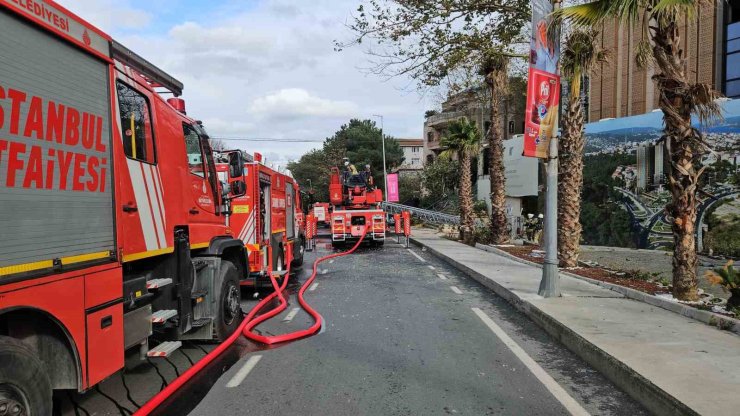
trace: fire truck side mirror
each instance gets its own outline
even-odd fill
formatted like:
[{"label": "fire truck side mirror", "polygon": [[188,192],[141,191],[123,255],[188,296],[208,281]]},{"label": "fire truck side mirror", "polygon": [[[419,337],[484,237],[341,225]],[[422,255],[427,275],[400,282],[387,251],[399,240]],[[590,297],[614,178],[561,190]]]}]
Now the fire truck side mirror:
[{"label": "fire truck side mirror", "polygon": [[235,180],[230,184],[231,190],[231,198],[237,198],[245,195],[246,193],[246,185],[244,181],[240,180]]},{"label": "fire truck side mirror", "polygon": [[244,167],[245,162],[241,151],[234,151],[229,153],[229,174],[231,178],[238,178],[243,177]]}]

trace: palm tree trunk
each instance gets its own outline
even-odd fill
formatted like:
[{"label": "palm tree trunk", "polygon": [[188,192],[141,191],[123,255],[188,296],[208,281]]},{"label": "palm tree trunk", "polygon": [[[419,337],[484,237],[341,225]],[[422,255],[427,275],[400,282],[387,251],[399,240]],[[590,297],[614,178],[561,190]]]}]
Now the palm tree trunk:
[{"label": "palm tree trunk", "polygon": [[503,128],[501,120],[501,107],[504,97],[507,93],[508,71],[508,59],[501,57],[501,64],[486,76],[486,80],[491,92],[491,125],[488,133],[488,150],[490,157],[490,194],[492,210],[491,215],[491,236],[494,244],[503,244],[509,241],[508,223],[505,204],[506,200],[504,159],[503,150]]},{"label": "palm tree trunk", "polygon": [[673,295],[680,300],[698,300],[696,271],[697,259],[695,241],[695,229],[697,205],[696,193],[698,181],[702,171],[698,169],[701,156],[701,134],[692,128],[691,116],[694,105],[690,97],[691,86],[685,77],[677,18],[651,28],[653,51],[659,71],[654,77],[660,92],[659,105],[664,115],[666,149],[671,162],[668,185],[672,198],[671,203],[666,206],[666,212],[673,218],[672,229],[674,240],[673,267]]},{"label": "palm tree trunk", "polygon": [[472,187],[471,172],[471,156],[466,150],[459,153],[461,174],[460,177],[459,205],[460,209],[460,238],[465,244],[474,245],[474,229]]},{"label": "palm tree trunk", "polygon": [[577,75],[573,77],[567,112],[563,120],[563,136],[559,142],[560,174],[558,192],[558,247],[561,267],[576,267],[578,263],[579,245],[582,229],[580,221],[581,201],[581,191],[583,184],[583,161],[584,139],[583,134],[584,118],[580,95],[580,79]]}]

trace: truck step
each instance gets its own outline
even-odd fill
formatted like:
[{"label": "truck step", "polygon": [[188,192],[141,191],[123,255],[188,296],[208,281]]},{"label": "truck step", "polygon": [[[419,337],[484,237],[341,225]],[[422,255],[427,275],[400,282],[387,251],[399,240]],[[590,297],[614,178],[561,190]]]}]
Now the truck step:
[{"label": "truck step", "polygon": [[272,275],[273,274],[276,277],[284,277],[288,272],[287,270],[284,270],[280,271],[273,271]]},{"label": "truck step", "polygon": [[169,319],[178,315],[176,310],[158,310],[151,315],[151,323],[164,323]]},{"label": "truck step", "polygon": [[147,281],[146,286],[148,290],[157,289],[173,283],[171,282],[173,282],[171,278],[157,278],[159,279],[155,279]]},{"label": "truck step", "polygon": [[161,343],[152,349],[147,352],[147,357],[167,357],[171,355],[175,351],[181,347],[182,343],[181,341],[166,341]]}]

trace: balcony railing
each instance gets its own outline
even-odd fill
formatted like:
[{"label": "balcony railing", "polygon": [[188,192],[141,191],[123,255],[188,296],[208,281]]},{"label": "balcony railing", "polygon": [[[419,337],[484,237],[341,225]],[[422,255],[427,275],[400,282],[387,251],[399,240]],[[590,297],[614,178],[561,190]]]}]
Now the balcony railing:
[{"label": "balcony railing", "polygon": [[458,119],[466,115],[466,111],[454,111],[452,112],[447,112],[436,114],[431,116],[426,119],[427,124],[438,124],[447,122]]}]

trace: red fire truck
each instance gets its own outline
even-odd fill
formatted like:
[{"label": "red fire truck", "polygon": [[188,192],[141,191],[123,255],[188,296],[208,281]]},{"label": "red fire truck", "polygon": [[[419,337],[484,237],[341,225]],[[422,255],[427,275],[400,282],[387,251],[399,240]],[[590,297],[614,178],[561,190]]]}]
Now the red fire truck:
[{"label": "red fire truck", "polygon": [[234,231],[235,237],[242,241],[249,254],[249,272],[247,278],[241,281],[242,286],[272,286],[268,275],[270,254],[274,271],[280,272],[287,269],[285,244],[293,245],[293,259],[291,269],[295,271],[302,265],[305,248],[304,220],[298,183],[292,177],[277,171],[263,164],[261,154],[255,152],[254,156],[244,155],[246,161],[243,178],[228,178],[229,164],[217,164],[219,179],[224,183],[232,183],[236,181],[245,181],[247,190],[243,196],[232,199],[232,214],[229,218],[230,226]]},{"label": "red fire truck", "polygon": [[[231,222],[232,200],[246,195],[246,181],[255,180],[270,200],[292,188],[281,179],[245,176],[242,152],[228,152],[230,185],[228,194],[220,183],[207,134],[200,123],[186,115],[181,83],[51,0],[0,0],[0,277],[0,405],[32,415],[50,415],[53,389],[86,390],[128,365],[134,365],[147,357],[166,356],[179,347],[182,339],[225,339],[242,321],[239,284],[250,276],[250,253]],[[157,91],[169,93],[166,100]],[[269,235],[275,241],[284,237]]]},{"label": "red fire truck", "polygon": [[331,206],[329,203],[323,202],[318,202],[313,204],[313,213],[317,220],[317,222],[325,225],[329,223],[330,214]]},{"label": "red fire truck", "polygon": [[332,207],[330,216],[332,240],[332,245],[336,247],[341,246],[347,242],[356,241],[362,234],[364,227],[369,226],[365,240],[376,245],[383,245],[385,240],[385,213],[381,206],[383,198],[381,190],[370,186],[367,179],[362,173],[353,175],[348,172],[341,173],[335,166],[331,171],[329,188],[330,200]]}]

